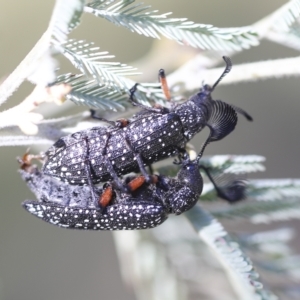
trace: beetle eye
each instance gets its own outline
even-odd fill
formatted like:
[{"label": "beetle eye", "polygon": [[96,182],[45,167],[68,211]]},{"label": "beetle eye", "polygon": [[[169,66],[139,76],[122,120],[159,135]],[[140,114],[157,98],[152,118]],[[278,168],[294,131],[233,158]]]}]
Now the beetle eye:
[{"label": "beetle eye", "polygon": [[78,140],[81,139],[82,135],[81,132],[76,132],[70,135],[73,137],[73,138]]},{"label": "beetle eye", "polygon": [[57,148],[61,148],[66,146],[65,142],[61,139],[60,139],[56,142],[55,142],[53,146]]}]

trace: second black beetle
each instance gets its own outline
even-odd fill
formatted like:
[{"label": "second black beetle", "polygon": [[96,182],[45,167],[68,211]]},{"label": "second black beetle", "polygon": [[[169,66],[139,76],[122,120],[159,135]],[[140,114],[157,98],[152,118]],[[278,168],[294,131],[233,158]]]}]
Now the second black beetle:
[{"label": "second black beetle", "polygon": [[[146,108],[133,118],[129,120],[128,124],[119,123],[119,126],[97,127],[72,134],[61,138],[45,153],[45,162],[43,168],[43,173],[56,177],[62,181],[77,185],[89,184],[92,188],[95,183],[107,181],[112,179],[121,187],[120,175],[141,171],[149,183],[151,177],[146,173],[145,166],[177,154],[183,149],[189,140],[206,126],[210,127],[210,133],[207,142],[220,140],[234,130],[237,122],[237,115],[236,111],[244,115],[248,120],[252,120],[250,116],[240,108],[234,107],[220,100],[213,100],[211,94],[219,82],[231,69],[231,60],[227,57],[222,57],[226,63],[225,70],[213,86],[204,85],[197,94],[193,95],[189,100],[182,104],[174,105],[170,108]],[[132,91],[131,98],[134,103],[133,97],[135,86]]]}]

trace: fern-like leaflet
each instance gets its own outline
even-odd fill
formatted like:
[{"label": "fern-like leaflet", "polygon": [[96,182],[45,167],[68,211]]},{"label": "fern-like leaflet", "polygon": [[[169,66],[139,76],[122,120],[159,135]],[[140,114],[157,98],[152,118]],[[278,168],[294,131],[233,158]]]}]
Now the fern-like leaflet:
[{"label": "fern-like leaflet", "polygon": [[150,6],[145,6],[141,3],[133,4],[136,0],[110,1],[101,0],[90,3],[85,7],[85,12],[91,13],[98,17],[101,17],[117,25],[122,26],[136,33],[144,35],[148,37],[157,38],[161,35],[176,41],[181,44],[189,45],[196,48],[221,51],[228,51],[233,50],[237,51],[249,48],[258,44],[257,33],[249,27],[235,28],[219,28],[206,24],[199,24],[189,21],[185,18],[168,18],[169,13],[158,15],[157,10],[149,11]]}]

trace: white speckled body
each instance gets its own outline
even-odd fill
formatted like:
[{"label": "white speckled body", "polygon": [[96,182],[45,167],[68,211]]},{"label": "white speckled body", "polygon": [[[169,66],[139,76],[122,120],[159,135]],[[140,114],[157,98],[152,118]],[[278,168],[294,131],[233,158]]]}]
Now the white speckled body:
[{"label": "white speckled body", "polygon": [[[110,204],[101,211],[97,203],[93,203],[90,188],[86,186],[81,187],[68,184],[54,179],[40,171],[36,167],[32,167],[29,173],[21,169],[21,175],[31,190],[36,196],[39,201],[34,201],[28,200],[23,202],[23,207],[32,214],[42,219],[47,222],[61,227],[77,229],[104,230],[123,230],[144,229],[156,227],[166,220],[169,213],[181,214],[195,205],[202,191],[203,182],[197,166],[194,162],[189,162],[191,168],[187,169],[185,164],[180,170],[177,178],[161,177],[160,181],[157,185],[143,186],[131,194],[123,193],[119,191],[118,196],[115,195]],[[98,196],[102,194],[102,189],[96,187],[95,192]]]},{"label": "white speckled body", "polygon": [[[130,120],[128,125],[124,127],[97,127],[72,134],[58,140],[46,153],[46,159],[42,170],[46,174],[56,177],[65,182],[76,185],[82,185],[87,184],[86,162],[88,161],[91,172],[91,179],[93,183],[103,182],[121,175],[139,171],[141,165],[145,166],[172,156],[177,155],[179,151],[183,149],[189,140],[206,126],[210,128],[212,133],[210,141],[215,141],[221,139],[230,133],[236,127],[237,117],[235,110],[229,105],[219,100],[215,101],[210,97],[211,88],[206,85],[196,94],[183,104],[177,105],[169,109],[163,109],[159,112],[142,111]],[[137,160],[137,154],[140,158],[140,166]],[[113,171],[116,176],[111,176]]]}]

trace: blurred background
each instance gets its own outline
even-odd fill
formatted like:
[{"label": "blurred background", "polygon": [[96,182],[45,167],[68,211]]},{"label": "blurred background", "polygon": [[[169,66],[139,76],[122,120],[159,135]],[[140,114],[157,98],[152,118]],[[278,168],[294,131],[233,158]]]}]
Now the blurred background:
[{"label": "blurred background", "polygon": [[[0,238],[0,299],[10,300],[91,299],[135,299],[133,292],[122,283],[112,236],[110,232],[81,232],[65,230],[51,226],[30,216],[20,205],[22,200],[34,198],[17,173],[18,165],[15,158],[25,152],[25,147],[1,147],[0,151],[1,165]],[[263,81],[218,87],[214,93],[214,99],[220,99],[243,108],[253,116],[255,122],[249,123],[241,117],[236,130],[225,139],[208,147],[205,154],[258,154],[266,157],[266,172],[254,176],[262,178],[299,178],[299,94],[299,78],[283,78]],[[164,49],[177,49],[179,46],[162,38],[159,42],[136,34],[90,15],[84,15],[80,26],[72,33],[72,37],[92,41],[104,51],[108,51],[116,56],[115,60],[137,67],[144,75],[133,77],[137,82],[156,81],[158,68],[165,68],[168,74],[187,58],[198,50],[186,48],[174,62],[174,66],[164,65]],[[54,1],[1,1],[0,18],[0,77],[4,78],[16,67],[32,48],[46,29],[54,6]],[[282,0],[264,1],[255,0],[249,1],[229,0],[225,1],[209,0],[202,1],[182,0],[149,1],[145,2],[161,13],[173,11],[173,17],[185,17],[197,23],[213,24],[218,27],[235,27],[249,25],[271,13],[286,2]],[[269,42],[262,42],[260,46],[252,48],[232,57],[233,65],[256,61],[297,56],[297,52]],[[28,82],[23,84],[2,108],[3,110],[17,104],[31,92],[33,86]],[[154,61],[142,59],[157,47],[161,49],[156,56],[159,65]],[[61,66],[66,73],[71,66],[66,62]],[[284,225],[282,221],[277,227]],[[77,109],[84,110],[84,106]]]}]

